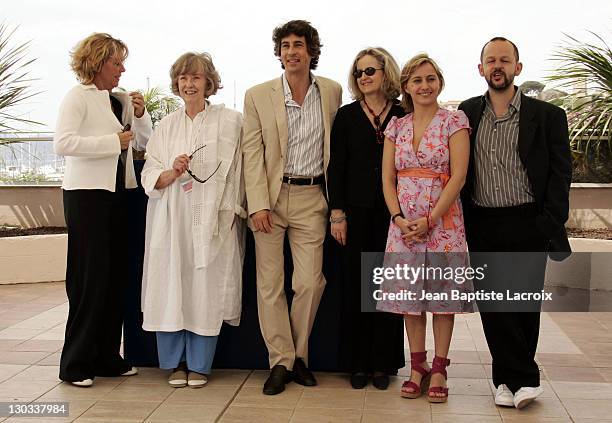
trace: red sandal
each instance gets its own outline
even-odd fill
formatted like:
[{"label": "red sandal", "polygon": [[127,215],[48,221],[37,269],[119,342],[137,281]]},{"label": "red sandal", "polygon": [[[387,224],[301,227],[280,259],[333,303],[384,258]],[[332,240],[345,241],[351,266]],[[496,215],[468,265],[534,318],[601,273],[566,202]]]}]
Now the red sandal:
[{"label": "red sandal", "polygon": [[[400,391],[400,396],[404,398],[415,399],[421,396],[423,391],[429,386],[431,371],[423,368],[422,363],[426,362],[427,358],[427,351],[419,352],[410,353],[411,357],[411,369],[421,374],[422,376],[420,385],[410,380],[404,381]],[[411,391],[406,390],[406,388],[411,388]]]},{"label": "red sandal", "polygon": [[[443,403],[447,402],[448,396],[449,387],[435,386],[429,388],[427,396],[430,403]],[[450,364],[450,360],[447,358],[435,356],[432,365],[431,374],[438,373],[443,375],[446,380],[447,378],[447,374],[446,367]],[[443,396],[437,396],[431,394],[443,394]]]}]

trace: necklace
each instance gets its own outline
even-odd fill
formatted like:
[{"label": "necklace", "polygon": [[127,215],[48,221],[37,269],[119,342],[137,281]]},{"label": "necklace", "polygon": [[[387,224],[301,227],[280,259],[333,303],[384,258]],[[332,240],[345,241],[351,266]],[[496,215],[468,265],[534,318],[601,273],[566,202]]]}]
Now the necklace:
[{"label": "necklace", "polygon": [[389,103],[389,99],[387,101],[379,114],[376,114],[369,106],[364,97],[363,101],[368,111],[372,116],[375,127],[376,133],[376,141],[379,145],[384,143],[384,134],[381,127],[381,123],[380,118],[384,112],[387,108]]}]

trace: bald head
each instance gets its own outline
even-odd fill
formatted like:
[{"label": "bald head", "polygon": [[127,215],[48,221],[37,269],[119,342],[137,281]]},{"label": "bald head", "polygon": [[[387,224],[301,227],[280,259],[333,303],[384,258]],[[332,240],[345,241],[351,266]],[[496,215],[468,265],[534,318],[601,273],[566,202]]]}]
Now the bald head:
[{"label": "bald head", "polygon": [[486,43],[483,47],[481,51],[480,59],[481,63],[484,63],[484,59],[486,56],[486,52],[489,46],[493,43],[497,45],[502,45],[504,44],[511,49],[514,55],[516,62],[519,62],[519,54],[517,46],[513,42],[509,40],[504,37],[494,37]]}]

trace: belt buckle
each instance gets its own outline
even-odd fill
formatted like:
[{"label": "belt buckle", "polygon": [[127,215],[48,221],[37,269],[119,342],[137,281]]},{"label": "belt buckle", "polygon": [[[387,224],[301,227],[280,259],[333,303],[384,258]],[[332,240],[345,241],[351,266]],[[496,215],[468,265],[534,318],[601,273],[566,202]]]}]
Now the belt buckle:
[{"label": "belt buckle", "polygon": [[288,184],[292,184],[292,179],[294,179],[290,176],[287,177],[287,182]]}]

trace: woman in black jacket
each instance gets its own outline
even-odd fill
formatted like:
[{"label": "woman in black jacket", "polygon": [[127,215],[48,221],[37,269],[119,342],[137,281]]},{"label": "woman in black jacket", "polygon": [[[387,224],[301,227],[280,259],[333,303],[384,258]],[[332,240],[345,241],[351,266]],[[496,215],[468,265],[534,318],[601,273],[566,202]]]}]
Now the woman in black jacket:
[{"label": "woman in black jacket", "polygon": [[403,322],[402,316],[379,312],[361,312],[361,292],[363,291],[373,304],[369,289],[361,289],[361,252],[384,252],[386,244],[390,216],[383,197],[381,166],[384,138],[383,132],[391,117],[405,115],[397,100],[399,93],[399,68],[395,60],[385,49],[378,47],[364,49],[358,53],[352,65],[349,77],[349,89],[355,101],[340,108],[337,113],[331,133],[331,153],[328,176],[329,207],[331,211],[331,234],[343,248],[343,278],[340,350],[341,362],[351,373],[351,385],[358,390],[367,385],[369,375],[373,375],[373,385],[379,389],[386,389],[389,383],[388,374],[396,374],[398,369],[404,366]]}]

